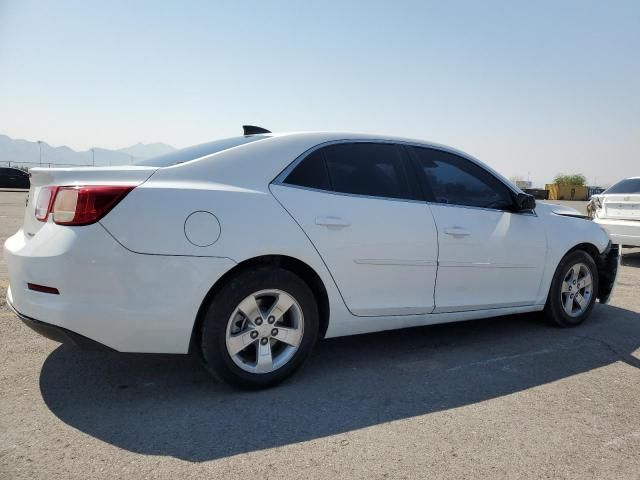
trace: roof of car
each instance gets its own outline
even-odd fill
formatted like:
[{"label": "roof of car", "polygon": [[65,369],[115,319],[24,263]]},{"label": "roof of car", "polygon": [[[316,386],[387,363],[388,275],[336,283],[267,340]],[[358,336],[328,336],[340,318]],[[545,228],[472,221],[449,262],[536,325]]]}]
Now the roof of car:
[{"label": "roof of car", "polygon": [[[255,162],[252,168],[253,175],[248,176],[245,169],[241,170],[242,179],[229,180],[230,183],[247,184],[251,182],[257,186],[268,177],[269,183],[273,178],[274,173],[282,172],[292,161],[310,149],[327,143],[345,141],[370,141],[394,142],[440,149],[463,157],[478,164],[492,173],[515,191],[520,190],[501,174],[482,161],[464,152],[451,147],[433,142],[412,138],[380,134],[337,131],[320,131],[306,132],[259,133],[254,135],[262,140],[243,144],[225,151],[221,157],[213,152],[208,161],[217,161],[216,170],[220,178],[222,177],[222,162],[229,162],[228,168],[235,173],[236,169],[235,159],[245,156]],[[263,150],[270,153],[263,157],[254,155]]]},{"label": "roof of car", "polygon": [[299,137],[307,137],[311,140],[316,141],[320,139],[325,139],[326,141],[337,140],[371,140],[407,143],[414,143],[427,145],[440,146],[439,144],[419,139],[397,136],[357,132],[339,131],[301,131],[297,132],[287,132],[266,134],[265,136],[278,137],[294,136]]},{"label": "roof of car", "polygon": [[307,140],[311,143],[318,144],[335,141],[347,140],[367,141],[367,140],[410,144],[436,148],[444,150],[478,161],[477,159],[465,152],[444,144],[415,138],[398,136],[357,132],[337,131],[301,131],[297,132],[270,133],[261,136],[267,137],[280,138],[302,139]]}]

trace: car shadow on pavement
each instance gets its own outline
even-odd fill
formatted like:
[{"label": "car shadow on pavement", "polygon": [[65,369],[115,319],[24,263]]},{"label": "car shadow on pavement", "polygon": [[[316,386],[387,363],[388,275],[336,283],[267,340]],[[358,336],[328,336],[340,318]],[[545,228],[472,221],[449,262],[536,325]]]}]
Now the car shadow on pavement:
[{"label": "car shadow on pavement", "polygon": [[576,329],[560,329],[546,324],[536,315],[523,315],[326,340],[321,342],[306,367],[286,383],[265,391],[253,392],[237,391],[212,381],[195,360],[187,356],[85,352],[64,345],[52,352],[43,365],[40,380],[41,393],[49,409],[65,423],[89,435],[129,451],[154,455],[167,455],[193,462],[198,462],[311,440],[383,423],[463,406],[524,390],[620,361],[640,369],[640,361],[632,354],[640,345],[640,314],[619,308],[597,305],[588,323]]},{"label": "car shadow on pavement", "polygon": [[621,261],[622,265],[627,266],[636,267],[640,267],[640,251],[634,249],[632,252],[626,251],[622,254]]}]

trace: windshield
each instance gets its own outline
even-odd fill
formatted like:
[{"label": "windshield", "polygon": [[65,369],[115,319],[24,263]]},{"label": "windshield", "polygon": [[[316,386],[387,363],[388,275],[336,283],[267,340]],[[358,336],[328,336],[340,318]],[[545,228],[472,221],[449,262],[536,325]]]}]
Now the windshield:
[{"label": "windshield", "polygon": [[265,135],[250,135],[245,136],[222,139],[193,146],[182,149],[163,155],[135,162],[135,165],[159,167],[166,167],[193,160],[232,148],[269,137]]},{"label": "windshield", "polygon": [[604,194],[636,194],[640,193],[640,178],[632,178],[623,180],[617,183],[602,193]]}]

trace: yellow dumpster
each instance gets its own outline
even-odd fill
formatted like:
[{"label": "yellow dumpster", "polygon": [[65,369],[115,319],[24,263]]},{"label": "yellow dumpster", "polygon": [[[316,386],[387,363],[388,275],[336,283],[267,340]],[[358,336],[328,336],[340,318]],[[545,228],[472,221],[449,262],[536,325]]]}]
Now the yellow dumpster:
[{"label": "yellow dumpster", "polygon": [[588,196],[588,189],[586,186],[568,185],[546,184],[545,189],[549,191],[549,200],[587,200]]}]

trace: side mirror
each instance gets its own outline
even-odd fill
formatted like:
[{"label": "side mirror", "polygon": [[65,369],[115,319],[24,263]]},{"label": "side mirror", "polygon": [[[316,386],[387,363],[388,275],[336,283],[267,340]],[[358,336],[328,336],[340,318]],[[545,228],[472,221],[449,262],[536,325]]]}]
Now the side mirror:
[{"label": "side mirror", "polygon": [[515,200],[516,208],[517,211],[525,211],[534,210],[536,206],[536,202],[534,197],[532,195],[524,193],[518,193]]}]

